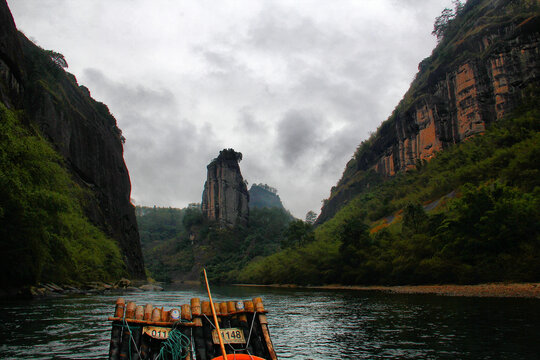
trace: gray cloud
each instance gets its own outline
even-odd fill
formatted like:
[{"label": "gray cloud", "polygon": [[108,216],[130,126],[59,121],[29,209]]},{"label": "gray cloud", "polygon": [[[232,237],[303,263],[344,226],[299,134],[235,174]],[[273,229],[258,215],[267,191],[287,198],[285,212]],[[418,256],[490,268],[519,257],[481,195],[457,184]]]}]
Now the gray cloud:
[{"label": "gray cloud", "polygon": [[324,121],[319,114],[315,114],[308,110],[290,110],[281,119],[277,126],[277,130],[278,144],[283,162],[288,165],[293,165],[305,155],[310,153],[317,148],[319,141],[319,136],[321,129],[324,125]]},{"label": "gray cloud", "polygon": [[254,114],[252,109],[248,107],[243,107],[245,108],[240,109],[238,115],[238,122],[236,128],[235,126],[236,131],[248,133],[251,136],[255,134],[266,134],[267,130],[267,125],[257,120]]},{"label": "gray cloud", "polygon": [[430,34],[434,19],[451,0],[377,0],[357,2],[305,1],[242,1],[232,6],[229,2],[116,0],[87,2],[64,0],[8,0],[18,27],[46,48],[54,49],[66,55],[71,71],[88,87],[95,98],[107,104],[127,139],[124,155],[131,175],[134,197],[138,204],[182,207],[200,199],[208,162],[224,148],[232,147],[243,153],[242,173],[249,182],[267,183],[277,188],[284,203],[296,216],[303,217],[307,210],[316,210],[338,179],[357,145],[387,117],[403,95],[415,73],[418,62],[428,55],[435,42]]},{"label": "gray cloud", "polygon": [[273,54],[280,53],[288,56],[292,53],[313,52],[320,52],[332,49],[335,45],[333,40],[337,37],[346,37],[341,33],[337,33],[331,29],[325,29],[320,25],[315,23],[313,19],[303,16],[297,12],[278,7],[274,5],[269,5],[261,11],[256,19],[252,22],[248,31],[247,43],[254,47],[262,49]]},{"label": "gray cloud", "polygon": [[138,203],[165,205],[170,204],[171,200],[181,203],[200,201],[198,194],[202,192],[202,186],[206,175],[204,165],[212,156],[209,144],[213,142],[215,136],[211,124],[205,123],[198,126],[182,117],[177,100],[169,89],[150,89],[137,84],[130,85],[114,82],[97,69],[86,69],[83,77],[91,87],[99,90],[94,96],[99,99],[106,97],[127,140],[125,146],[125,156],[133,186],[133,197]]}]

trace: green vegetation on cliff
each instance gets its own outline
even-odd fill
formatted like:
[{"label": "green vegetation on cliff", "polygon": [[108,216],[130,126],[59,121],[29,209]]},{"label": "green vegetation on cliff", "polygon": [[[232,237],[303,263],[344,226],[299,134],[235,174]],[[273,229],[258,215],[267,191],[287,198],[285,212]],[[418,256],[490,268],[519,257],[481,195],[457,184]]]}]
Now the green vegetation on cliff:
[{"label": "green vegetation on cliff", "polygon": [[64,283],[101,280],[106,281],[118,278],[125,274],[125,267],[117,245],[87,220],[82,210],[83,191],[73,182],[65,169],[61,158],[47,141],[35,130],[24,125],[21,120],[23,114],[12,111],[0,103],[0,239],[3,256],[1,264],[1,285],[6,286],[17,286],[49,281]]},{"label": "green vegetation on cliff", "polygon": [[258,208],[265,208],[263,207],[271,208],[275,207],[280,208],[284,208],[276,189],[271,187],[266,184],[253,184],[252,185],[249,191],[250,198],[249,201],[249,209]]},{"label": "green vegetation on cliff", "polygon": [[441,152],[430,163],[420,163],[415,170],[399,174],[390,180],[366,190],[345,206],[331,219],[315,229],[315,240],[307,244],[289,248],[263,259],[259,259],[249,264],[241,273],[238,280],[243,282],[268,283],[326,284],[331,283],[360,284],[392,284],[449,282],[472,283],[495,281],[538,281],[540,277],[540,122],[539,96],[533,96],[528,102],[510,116],[494,124],[485,134]]},{"label": "green vegetation on cliff", "polygon": [[189,233],[184,224],[188,225],[187,228],[191,225],[191,221],[200,222],[200,211],[197,209],[184,209],[153,207],[136,206],[136,213],[144,259],[147,268],[150,272],[152,277],[160,281],[170,282],[173,271],[189,271],[193,264],[193,254],[189,237]]}]

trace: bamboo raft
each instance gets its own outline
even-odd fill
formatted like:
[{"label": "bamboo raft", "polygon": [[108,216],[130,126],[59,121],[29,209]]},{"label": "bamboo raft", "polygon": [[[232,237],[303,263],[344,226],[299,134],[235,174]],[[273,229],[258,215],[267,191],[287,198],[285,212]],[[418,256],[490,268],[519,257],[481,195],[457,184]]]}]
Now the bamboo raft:
[{"label": "bamboo raft", "polygon": [[[168,310],[148,304],[144,306],[119,298],[116,302],[114,316],[108,318],[112,323],[109,359],[113,360],[124,359],[142,360],[151,359],[172,359],[201,360],[221,359],[219,336],[215,328],[210,302],[192,298],[189,304]],[[266,313],[261,298],[255,298],[251,301],[233,301],[217,303],[213,302],[221,335],[225,344],[228,360],[255,359],[278,360],[269,333]]]}]

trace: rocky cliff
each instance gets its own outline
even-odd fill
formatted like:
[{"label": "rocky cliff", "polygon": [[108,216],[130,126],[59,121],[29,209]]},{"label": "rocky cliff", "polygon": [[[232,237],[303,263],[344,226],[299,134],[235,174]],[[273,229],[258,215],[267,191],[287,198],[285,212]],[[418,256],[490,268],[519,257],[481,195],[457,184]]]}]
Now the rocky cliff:
[{"label": "rocky cliff", "polygon": [[207,167],[207,178],[204,188],[202,199],[202,211],[206,218],[212,221],[217,221],[223,226],[247,225],[249,214],[249,193],[240,171],[239,162],[242,158],[242,154],[234,151],[233,149],[225,149],[220,152],[219,156],[210,163]]},{"label": "rocky cliff", "polygon": [[442,40],[429,58],[424,59],[419,65],[419,72],[408,91],[389,119],[382,124],[371,138],[363,142],[347,165],[342,177],[322,207],[318,223],[328,220],[345,204],[362,191],[399,172],[412,169],[433,158],[437,152],[477,135],[481,135],[490,124],[518,105],[526,92],[539,84],[540,74],[540,32],[539,1],[469,0],[462,11],[450,22]]},{"label": "rocky cliff", "polygon": [[37,129],[50,141],[65,160],[66,167],[80,187],[86,190],[85,212],[89,219],[108,235],[117,241],[122,251],[128,272],[135,278],[145,278],[145,273],[134,209],[130,201],[131,183],[123,157],[123,138],[114,118],[110,113],[107,106],[92,99],[87,88],[78,85],[76,79],[51,59],[52,52],[45,51],[35,45],[16,29],[13,19],[5,0],[0,0],[0,100],[10,109],[23,111],[27,125]]},{"label": "rocky cliff", "polygon": [[249,192],[250,199],[249,204],[250,209],[257,208],[277,208],[284,209],[284,207],[279,196],[277,194],[277,190],[265,184],[253,184],[250,189]]}]

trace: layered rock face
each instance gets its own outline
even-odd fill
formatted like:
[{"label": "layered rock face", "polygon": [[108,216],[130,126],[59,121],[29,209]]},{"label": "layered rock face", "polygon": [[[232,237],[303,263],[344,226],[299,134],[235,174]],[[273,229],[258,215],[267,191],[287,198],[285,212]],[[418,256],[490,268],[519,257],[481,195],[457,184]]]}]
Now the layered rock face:
[{"label": "layered rock face", "polygon": [[[485,25],[491,20],[467,19],[472,30],[461,39],[456,39],[437,54],[423,61],[419,67],[420,71],[405,97],[389,119],[381,125],[377,132],[347,165],[343,176],[321,210],[318,223],[328,220],[347,202],[367,187],[399,172],[414,168],[423,162],[432,159],[438,151],[483,133],[489,124],[501,118],[518,104],[529,87],[538,86],[540,77],[540,19],[537,13],[532,12],[492,26]],[[501,1],[492,2],[470,1],[469,8],[474,10],[475,5],[491,16],[505,16],[511,6],[509,2]]]},{"label": "layered rock face", "polygon": [[0,100],[7,106],[12,107],[20,106],[22,101],[22,75],[18,60],[22,58],[22,52],[20,44],[18,40],[18,33],[8,7],[5,0],[0,0]]},{"label": "layered rock face", "polygon": [[104,104],[97,102],[91,98],[88,89],[78,85],[74,77],[53,63],[44,52],[16,30],[11,14],[5,0],[0,0],[0,94],[2,102],[10,108],[24,111],[27,121],[33,126],[37,126],[64,158],[66,166],[75,180],[88,194],[85,200],[85,212],[89,219],[109,236],[117,240],[123,255],[128,271],[134,278],[146,278],[134,208],[130,201],[131,186],[128,171],[124,162],[121,132],[116,125],[116,121]]},{"label": "layered rock face", "polygon": [[219,156],[210,163],[207,167],[207,178],[204,188],[202,199],[202,211],[206,218],[211,221],[216,221],[223,226],[231,227],[238,225],[247,225],[249,214],[249,194],[238,164],[242,157],[241,153],[236,152],[232,149],[225,149],[220,152]]},{"label": "layered rock face", "polygon": [[393,143],[386,147],[382,155],[376,161],[374,169],[383,175],[392,176],[398,171],[412,169],[419,160],[429,160],[439,151],[450,145],[463,141],[474,135],[482,134],[489,123],[501,118],[517,104],[521,98],[523,90],[530,84],[537,81],[540,74],[538,36],[533,43],[516,41],[515,45],[506,52],[496,53],[487,63],[477,60],[471,60],[461,65],[452,71],[445,74],[445,78],[438,81],[434,87],[434,91],[418,102],[407,112],[398,114],[395,122]]}]

